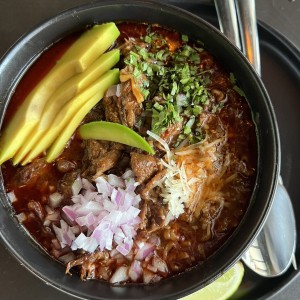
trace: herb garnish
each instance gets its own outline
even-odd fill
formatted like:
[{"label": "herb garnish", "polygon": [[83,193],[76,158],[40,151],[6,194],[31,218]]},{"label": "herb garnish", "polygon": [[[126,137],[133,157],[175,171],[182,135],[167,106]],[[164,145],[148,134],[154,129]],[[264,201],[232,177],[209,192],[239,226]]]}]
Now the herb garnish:
[{"label": "herb garnish", "polygon": [[182,132],[178,138],[177,144],[188,137],[190,143],[200,141],[203,137],[199,123],[199,116],[205,108],[215,109],[211,102],[213,99],[206,86],[210,83],[209,72],[203,71],[199,68],[200,60],[200,54],[204,49],[190,46],[188,36],[182,35],[182,45],[173,52],[170,51],[166,39],[162,36],[156,33],[150,33],[141,39],[146,46],[140,47],[137,43],[133,46],[128,56],[125,60],[125,64],[131,68],[136,83],[138,83],[142,94],[147,101],[147,109],[152,111],[152,131],[157,134],[161,134],[172,124],[182,122],[183,126]]}]

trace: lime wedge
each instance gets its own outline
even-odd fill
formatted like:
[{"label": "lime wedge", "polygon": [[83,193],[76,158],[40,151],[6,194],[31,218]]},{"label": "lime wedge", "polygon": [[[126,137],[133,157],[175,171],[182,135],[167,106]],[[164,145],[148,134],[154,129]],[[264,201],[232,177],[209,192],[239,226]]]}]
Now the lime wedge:
[{"label": "lime wedge", "polygon": [[232,296],[237,290],[240,285],[243,278],[244,272],[244,267],[242,263],[238,261],[233,267],[220,277],[216,280],[207,286],[200,290],[192,294],[180,299],[183,300],[225,300]]},{"label": "lime wedge", "polygon": [[82,125],[79,129],[79,132],[82,139],[93,139],[111,141],[120,143],[128,145],[134,147],[139,148],[150,153],[151,155],[155,153],[153,149],[144,138],[134,131],[127,127],[123,125],[117,123],[102,121],[97,121]]}]

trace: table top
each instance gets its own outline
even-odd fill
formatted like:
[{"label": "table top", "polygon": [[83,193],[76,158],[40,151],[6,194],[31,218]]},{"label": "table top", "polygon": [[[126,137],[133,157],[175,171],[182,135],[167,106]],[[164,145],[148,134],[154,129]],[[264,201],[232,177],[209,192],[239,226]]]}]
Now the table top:
[{"label": "table top", "polygon": [[[33,28],[38,23],[52,16],[65,9],[88,2],[85,0],[10,0],[8,1],[0,0],[0,58],[18,38]],[[1,243],[0,245],[0,281],[1,299],[21,299],[25,300],[38,299],[43,299],[70,300],[75,298],[67,296],[44,283],[22,267],[9,253]],[[300,0],[261,0],[256,2],[257,12],[259,20],[270,26],[284,36],[300,50]],[[290,284],[278,293],[270,298],[270,300],[294,300],[299,299],[300,291],[300,276],[298,276]],[[187,0],[183,3],[196,3],[196,0]],[[173,0],[172,4],[180,3],[180,0]],[[202,2],[212,2],[208,0]]]}]

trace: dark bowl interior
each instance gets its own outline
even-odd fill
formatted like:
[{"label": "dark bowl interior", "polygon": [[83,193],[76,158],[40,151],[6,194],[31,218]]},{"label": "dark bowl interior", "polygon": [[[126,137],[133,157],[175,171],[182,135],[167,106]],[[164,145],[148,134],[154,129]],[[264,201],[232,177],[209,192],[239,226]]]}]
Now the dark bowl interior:
[{"label": "dark bowl interior", "polygon": [[226,243],[213,255],[202,264],[184,273],[152,285],[144,286],[133,285],[124,287],[114,287],[104,282],[94,281],[81,282],[77,275],[69,276],[64,274],[65,267],[53,260],[28,236],[23,228],[17,222],[6,196],[2,177],[0,193],[1,198],[0,221],[1,236],[5,244],[14,255],[34,274],[51,285],[65,292],[81,298],[96,299],[163,299],[172,298],[177,299],[195,291],[212,281],[234,264],[258,233],[270,208],[276,186],[280,164],[280,153],[278,132],[274,112],[266,91],[261,81],[251,66],[238,49],[233,46],[222,34],[210,25],[196,16],[177,8],[149,1],[102,1],[82,6],[66,11],[36,27],[33,31],[22,38],[17,42],[1,61],[0,68],[0,113],[2,122],[10,97],[23,74],[44,49],[61,38],[90,24],[111,21],[132,20],[159,24],[188,35],[193,39],[203,41],[206,49],[210,51],[226,68],[234,73],[246,95],[253,113],[253,117],[257,125],[257,133],[259,149],[258,177],[249,208],[241,223]]}]

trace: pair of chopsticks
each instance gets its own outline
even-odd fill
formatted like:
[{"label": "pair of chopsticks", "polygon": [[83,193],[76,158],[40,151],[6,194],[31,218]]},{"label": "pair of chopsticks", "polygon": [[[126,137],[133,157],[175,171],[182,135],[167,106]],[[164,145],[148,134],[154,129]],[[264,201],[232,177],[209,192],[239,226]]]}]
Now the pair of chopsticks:
[{"label": "pair of chopsticks", "polygon": [[255,2],[254,0],[214,0],[218,16],[219,23],[220,25],[220,29],[230,41],[236,45],[244,53],[259,75],[261,75],[260,53],[256,19]]}]

